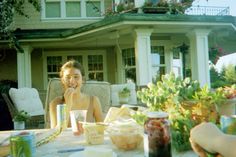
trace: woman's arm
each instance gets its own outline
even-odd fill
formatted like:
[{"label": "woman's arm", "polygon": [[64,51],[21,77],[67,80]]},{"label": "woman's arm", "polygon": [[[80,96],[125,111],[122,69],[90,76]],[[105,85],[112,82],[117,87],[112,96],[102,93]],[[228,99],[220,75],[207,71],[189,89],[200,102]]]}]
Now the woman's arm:
[{"label": "woman's arm", "polygon": [[98,122],[103,122],[103,115],[101,106],[100,101],[98,97],[94,96],[93,104],[94,108],[94,113],[95,121]]}]

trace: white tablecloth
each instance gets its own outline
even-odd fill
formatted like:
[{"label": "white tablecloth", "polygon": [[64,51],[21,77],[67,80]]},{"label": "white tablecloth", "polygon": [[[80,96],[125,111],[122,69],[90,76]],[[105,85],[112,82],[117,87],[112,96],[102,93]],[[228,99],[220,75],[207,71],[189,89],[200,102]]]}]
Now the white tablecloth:
[{"label": "white tablecloth", "polygon": [[[112,149],[117,155],[117,157],[144,157],[144,154],[142,145],[137,149],[130,151],[123,151],[116,148],[111,142],[108,136],[106,134],[105,137],[104,144],[102,145],[87,145],[85,140],[84,135],[78,136],[74,136],[71,130],[72,129],[68,129],[64,131],[63,131],[56,139],[48,143],[41,146],[36,149],[36,156],[39,157],[43,156],[46,157],[67,157],[74,153],[59,153],[57,152],[58,150],[69,149],[84,147],[108,148]],[[175,153],[171,153],[174,154],[171,156],[176,157],[197,157],[197,155],[192,151],[187,151],[189,152],[178,153],[180,154]]]}]

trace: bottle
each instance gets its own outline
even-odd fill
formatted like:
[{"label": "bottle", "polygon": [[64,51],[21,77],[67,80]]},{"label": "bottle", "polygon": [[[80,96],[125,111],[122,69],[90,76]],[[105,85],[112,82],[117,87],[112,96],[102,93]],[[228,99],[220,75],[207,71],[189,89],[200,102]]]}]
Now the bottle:
[{"label": "bottle", "polygon": [[16,134],[11,135],[10,140],[10,153],[12,157],[20,157],[18,156],[27,157],[35,157],[36,150],[35,146],[36,148],[35,136],[32,132],[28,132],[24,131]]},{"label": "bottle", "polygon": [[63,130],[67,128],[67,117],[66,113],[67,115],[66,109],[66,105],[64,104],[58,104],[57,107],[57,126],[61,128]]},{"label": "bottle", "polygon": [[171,138],[170,127],[170,123],[168,119],[168,113],[164,112],[149,112],[148,111],[147,116],[148,117],[144,125],[144,151],[145,157],[170,157],[172,156],[171,151]]}]

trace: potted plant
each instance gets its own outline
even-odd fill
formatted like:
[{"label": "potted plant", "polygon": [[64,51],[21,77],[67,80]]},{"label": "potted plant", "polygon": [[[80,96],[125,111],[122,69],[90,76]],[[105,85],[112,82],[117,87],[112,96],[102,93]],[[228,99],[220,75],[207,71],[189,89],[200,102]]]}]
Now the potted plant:
[{"label": "potted plant", "polygon": [[220,115],[229,115],[227,116],[234,115],[235,113],[236,97],[236,86],[234,83],[234,85],[222,87],[217,88],[215,92],[215,97],[214,97],[216,101],[216,105],[217,111],[218,111]]},{"label": "potted plant", "polygon": [[128,103],[130,95],[130,90],[126,87],[124,87],[120,92],[119,90],[118,97],[119,95],[119,100],[120,104],[123,104]]},{"label": "potted plant", "polygon": [[21,111],[16,114],[16,115],[13,119],[14,125],[14,129],[17,130],[21,130],[25,129],[25,123],[30,117],[30,116],[26,111],[22,110]]},{"label": "potted plant", "polygon": [[[211,121],[214,123],[215,114],[216,112],[212,113],[215,107],[213,98],[212,93],[207,87],[200,88],[198,81],[193,81],[186,77],[183,81],[181,78],[175,77],[174,73],[170,73],[162,76],[161,80],[156,83],[149,83],[147,88],[143,88],[142,90],[137,92],[137,96],[141,99],[141,101],[147,105],[149,111],[163,111],[169,113],[169,118],[171,122],[172,140],[172,144],[176,151],[182,151],[191,149],[189,141],[190,131],[194,126],[203,121]],[[136,121],[141,122],[146,118],[143,114],[138,113],[133,116]],[[193,102],[195,103],[190,103],[187,107],[182,104],[186,102]],[[205,111],[207,111],[209,114],[205,114]]]}]

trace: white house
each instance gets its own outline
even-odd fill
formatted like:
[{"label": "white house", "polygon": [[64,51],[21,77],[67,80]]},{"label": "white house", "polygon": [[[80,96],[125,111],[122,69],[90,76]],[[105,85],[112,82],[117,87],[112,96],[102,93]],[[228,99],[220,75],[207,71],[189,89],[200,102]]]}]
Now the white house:
[{"label": "white house", "polygon": [[[141,12],[124,13],[106,17],[104,15],[106,8],[114,6],[112,0],[75,0],[71,1],[67,0],[41,0],[42,9],[41,12],[36,12],[31,5],[27,4],[25,8],[30,18],[15,16],[14,26],[16,29],[15,34],[25,53],[16,52],[16,50],[9,48],[7,40],[0,40],[0,51],[3,56],[0,62],[0,79],[18,80],[18,87],[33,87],[39,90],[46,90],[47,85],[49,78],[58,77],[58,73],[61,65],[69,59],[73,58],[81,62],[85,69],[87,80],[107,81],[111,83],[124,83],[128,79],[132,79],[139,86],[147,85],[155,76],[159,77],[163,74],[168,73],[174,70],[179,76],[191,76],[192,78],[200,81],[201,85],[210,84],[208,61],[208,48],[216,43],[228,51],[236,51],[236,46],[235,17],[219,15],[215,16],[201,15],[163,14],[154,13],[150,14]],[[183,43],[186,47],[186,51],[181,51]],[[137,6],[141,6],[140,1],[134,1]]]}]

